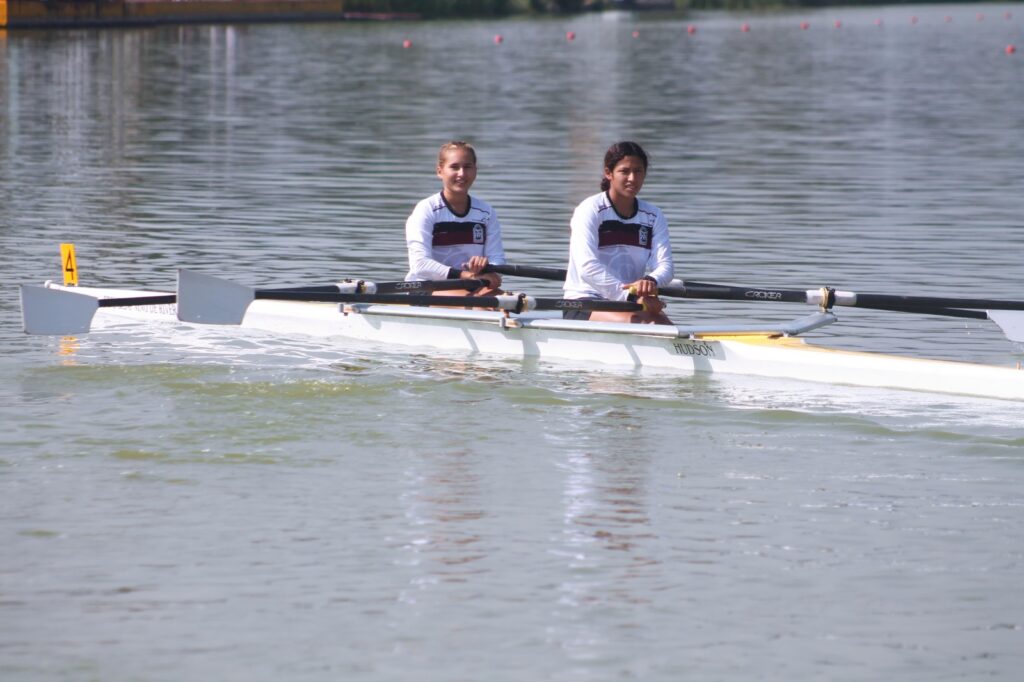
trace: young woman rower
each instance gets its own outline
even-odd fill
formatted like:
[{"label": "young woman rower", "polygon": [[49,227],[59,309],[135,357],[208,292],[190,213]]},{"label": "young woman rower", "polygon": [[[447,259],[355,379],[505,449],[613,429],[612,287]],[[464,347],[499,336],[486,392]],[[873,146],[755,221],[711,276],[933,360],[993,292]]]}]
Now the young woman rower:
[{"label": "young woman rower", "polygon": [[636,142],[623,141],[612,145],[605,154],[601,192],[586,199],[576,208],[571,221],[570,253],[564,290],[565,297],[570,299],[601,298],[609,300],[634,300],[644,305],[645,310],[636,313],[564,311],[564,318],[637,323],[673,324],[663,312],[664,306],[657,294],[657,288],[671,282],[674,269],[666,219],[658,207],[637,197],[646,177],[648,157]]},{"label": "young woman rower", "polygon": [[410,268],[405,281],[456,279],[483,279],[488,285],[474,291],[456,290],[434,292],[440,295],[493,295],[499,292],[501,277],[495,273],[482,272],[489,264],[505,264],[500,223],[494,210],[488,203],[469,195],[469,190],[477,176],[476,152],[468,142],[452,141],[440,147],[436,172],[442,183],[442,191],[418,202],[406,223],[406,237]]}]

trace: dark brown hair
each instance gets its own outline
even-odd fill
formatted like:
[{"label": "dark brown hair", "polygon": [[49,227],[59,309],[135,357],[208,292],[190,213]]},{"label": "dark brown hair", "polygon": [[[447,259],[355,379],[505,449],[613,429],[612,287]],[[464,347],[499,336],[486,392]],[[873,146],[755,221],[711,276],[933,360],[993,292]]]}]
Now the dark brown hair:
[{"label": "dark brown hair", "polygon": [[[613,144],[607,151],[604,158],[604,169],[609,172],[613,171],[616,165],[624,158],[628,156],[635,156],[641,160],[646,172],[648,165],[648,158],[646,153],[639,144],[631,141],[623,141]],[[602,175],[601,186],[601,190],[606,191],[610,188],[610,181]]]}]

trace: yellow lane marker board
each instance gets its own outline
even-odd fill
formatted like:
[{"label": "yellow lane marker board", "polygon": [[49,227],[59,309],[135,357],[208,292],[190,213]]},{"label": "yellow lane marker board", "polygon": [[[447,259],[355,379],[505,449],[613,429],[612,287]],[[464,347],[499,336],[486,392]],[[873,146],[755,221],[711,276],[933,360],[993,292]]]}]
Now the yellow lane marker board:
[{"label": "yellow lane marker board", "polygon": [[78,274],[74,246],[72,243],[62,243],[60,246],[61,259],[64,285],[78,285]]}]

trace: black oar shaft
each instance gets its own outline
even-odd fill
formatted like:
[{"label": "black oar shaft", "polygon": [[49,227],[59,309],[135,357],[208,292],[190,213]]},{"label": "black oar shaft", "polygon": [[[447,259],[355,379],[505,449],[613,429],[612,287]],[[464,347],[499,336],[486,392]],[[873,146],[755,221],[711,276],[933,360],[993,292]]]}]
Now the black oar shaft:
[{"label": "black oar shaft", "polygon": [[454,279],[450,280],[439,280],[380,283],[376,284],[376,293],[380,294],[397,293],[410,293],[455,290],[463,290],[474,291],[489,284],[486,280],[478,279]]},{"label": "black oar shaft", "polygon": [[[375,284],[378,293],[417,292],[426,292],[440,290],[475,290],[487,284],[486,280],[471,279],[467,280],[440,280],[417,282],[387,282]],[[338,285],[314,285],[256,290],[254,298],[274,298],[280,300],[321,300],[309,296],[335,295],[339,293]],[[176,294],[163,294],[146,296],[97,299],[97,307],[126,307],[167,304],[176,304],[177,298]],[[294,296],[289,299],[282,298],[282,296]],[[336,299],[326,298],[328,302]]]},{"label": "black oar shaft", "polygon": [[315,293],[264,290],[256,292],[256,298],[263,299],[291,301],[401,305],[421,306],[477,308],[500,308],[518,311],[526,309],[541,310],[573,310],[619,312],[640,312],[643,308],[640,304],[626,301],[609,301],[594,299],[531,298],[524,296],[442,296],[411,294],[367,294]]},{"label": "black oar shaft", "polygon": [[[1019,310],[1024,309],[1024,303],[1008,301],[996,301],[984,299],[970,299],[931,297],[918,297],[872,294],[856,294],[856,300],[852,302],[838,301],[837,305],[898,312],[904,312],[973,319],[987,319],[987,314],[982,309],[1004,309]],[[684,282],[682,287],[666,287],[659,289],[659,295],[703,299],[810,303],[807,291],[786,289],[778,289],[735,287],[694,282]]]},{"label": "black oar shaft", "polygon": [[643,306],[638,303],[626,301],[611,301],[599,299],[571,299],[537,298],[535,310],[568,310],[614,312],[639,312],[643,310]]},{"label": "black oar shaft", "polygon": [[300,292],[313,294],[318,293],[337,293],[338,289],[337,285],[330,284],[332,285],[319,285],[305,286],[287,287],[266,289],[265,291],[280,292]]},{"label": "black oar shaft", "polygon": [[[373,287],[373,291],[378,294],[427,292],[449,290],[476,290],[488,284],[485,280],[477,279],[453,279],[446,280],[381,282],[377,283],[366,281],[346,282],[358,293],[364,291],[363,287]],[[256,289],[255,298],[264,298],[266,294],[287,293],[326,294],[340,294],[339,285],[318,285],[280,288]]]},{"label": "black oar shaft", "polygon": [[497,265],[487,265],[486,271],[504,275],[515,276],[537,279],[544,279],[560,281],[565,281],[567,274],[567,270],[561,269],[532,266],[526,266],[509,264]]},{"label": "black oar shaft", "polygon": [[[915,312],[942,315],[951,314],[943,311],[964,310],[1024,310],[1024,301],[995,299],[927,296],[911,296],[864,293],[854,293],[854,301],[838,301],[837,305],[885,310]],[[807,290],[800,290],[758,287],[742,287],[699,282],[683,281],[681,286],[659,287],[659,295],[669,297],[742,301],[759,301],[809,303]],[[553,268],[505,264],[488,266],[489,270],[502,274],[541,279],[564,280],[567,271]],[[950,316],[968,316],[954,314]]]},{"label": "black oar shaft", "polygon": [[157,295],[132,297],[97,299],[97,303],[98,307],[123,307],[153,305],[168,304],[175,304],[178,297],[174,294],[167,294],[165,295]]},{"label": "black oar shaft", "polygon": [[956,298],[946,297],[922,296],[908,296],[862,293],[857,293],[855,306],[859,307],[878,308],[891,305],[894,310],[910,310],[915,307],[946,308],[963,308],[979,310],[1024,310],[1024,301],[1017,301],[993,299]]},{"label": "black oar shaft", "polygon": [[497,305],[498,298],[494,297],[438,296],[415,294],[364,294],[332,292],[312,293],[285,291],[262,290],[254,293],[256,299],[308,302],[390,304],[399,305],[428,305],[466,307],[492,307]]},{"label": "black oar shaft", "polygon": [[878,304],[869,306],[859,306],[867,309],[900,312],[905,312],[921,314],[972,319],[988,319],[989,317],[985,311],[979,310],[949,308],[945,308],[930,306],[891,306],[883,304]]},{"label": "black oar shaft", "polygon": [[703,299],[746,301],[757,302],[761,301],[807,303],[807,291],[795,290],[741,287],[693,282],[682,282],[682,286],[659,287],[658,292],[660,296]]}]

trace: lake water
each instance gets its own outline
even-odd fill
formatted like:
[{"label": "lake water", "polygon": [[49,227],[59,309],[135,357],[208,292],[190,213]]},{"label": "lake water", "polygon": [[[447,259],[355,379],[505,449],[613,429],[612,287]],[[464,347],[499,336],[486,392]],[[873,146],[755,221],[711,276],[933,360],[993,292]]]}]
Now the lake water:
[{"label": "lake water", "polygon": [[[651,153],[645,196],[668,214],[679,278],[805,288],[829,285],[864,291],[1022,298],[1024,288],[1024,9],[1008,4],[835,9],[771,15],[707,14],[673,17],[615,13],[558,19],[384,24],[295,24],[0,33],[0,678],[7,680],[879,680],[1018,679],[1024,662],[1024,436],[1019,403],[759,380],[559,368],[539,363],[178,327],[115,328],[70,340],[22,335],[16,284],[59,277],[58,242],[76,242],[83,283],[170,288],[183,265],[256,285],[323,282],[346,276],[398,279],[406,272],[403,222],[416,201],[439,188],[432,168],[441,141],[468,138],[481,154],[476,193],[498,208],[511,262],[562,267],[572,207],[596,189],[604,149],[616,139],[637,139]],[[1005,364],[1024,358],[990,323],[851,310],[814,337],[826,345]],[[734,316],[780,321],[810,309],[675,301],[669,312],[679,324]],[[515,286],[551,296],[555,284],[520,280]]]}]

